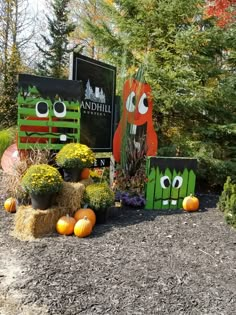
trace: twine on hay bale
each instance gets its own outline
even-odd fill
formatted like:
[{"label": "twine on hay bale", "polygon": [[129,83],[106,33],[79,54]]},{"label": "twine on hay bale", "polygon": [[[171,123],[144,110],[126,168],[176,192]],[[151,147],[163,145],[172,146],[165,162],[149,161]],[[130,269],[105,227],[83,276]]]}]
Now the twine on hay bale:
[{"label": "twine on hay bale", "polygon": [[56,228],[56,223],[60,217],[67,214],[72,215],[67,209],[58,207],[54,208],[50,208],[46,210],[33,209],[31,205],[27,206],[21,205],[17,210],[15,218],[15,224],[14,229],[12,235],[16,237],[21,240],[31,240],[42,236],[46,234],[54,232]]}]

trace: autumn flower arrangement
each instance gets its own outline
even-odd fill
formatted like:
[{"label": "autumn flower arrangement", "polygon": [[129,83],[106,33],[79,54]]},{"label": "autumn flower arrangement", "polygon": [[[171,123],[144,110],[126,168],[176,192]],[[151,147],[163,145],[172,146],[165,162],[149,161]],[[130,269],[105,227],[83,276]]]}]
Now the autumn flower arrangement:
[{"label": "autumn flower arrangement", "polygon": [[115,198],[114,193],[106,182],[102,182],[104,183],[94,183],[87,186],[83,197],[83,202],[89,206],[91,208],[96,211],[106,209],[110,207],[114,204]]},{"label": "autumn flower arrangement", "polygon": [[63,181],[63,180],[58,170],[55,168],[46,164],[37,164],[39,165],[34,165],[30,166],[23,177],[21,181],[21,184],[24,190],[30,194],[39,195],[46,193],[56,193],[60,191],[62,187]]},{"label": "autumn flower arrangement", "polygon": [[90,167],[92,166],[95,160],[95,155],[93,151],[87,146],[83,144],[77,143],[69,143],[62,147],[62,148],[56,155],[56,161],[57,165],[63,168],[77,168],[81,169],[85,168]]}]

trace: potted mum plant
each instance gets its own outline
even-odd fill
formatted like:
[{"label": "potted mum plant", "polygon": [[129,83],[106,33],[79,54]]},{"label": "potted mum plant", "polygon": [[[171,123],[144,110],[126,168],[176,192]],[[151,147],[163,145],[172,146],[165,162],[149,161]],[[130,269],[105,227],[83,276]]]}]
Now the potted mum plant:
[{"label": "potted mum plant", "polygon": [[50,207],[51,203],[53,199],[53,195],[61,190],[63,182],[62,176],[57,169],[53,167],[46,164],[39,164],[30,166],[21,180],[21,184],[24,190],[30,194],[32,206],[35,209],[39,209],[44,210]]},{"label": "potted mum plant", "polygon": [[104,223],[107,221],[108,213],[108,208],[112,206],[114,204],[115,198],[114,193],[105,181],[104,183],[94,183],[87,186],[84,193],[83,200],[84,204],[85,204],[92,209],[93,209],[96,215],[96,222],[99,223]]},{"label": "potted mum plant", "polygon": [[57,165],[63,169],[64,175],[64,180],[67,181],[75,182],[79,181],[81,172],[85,168],[91,167],[93,164],[95,160],[95,155],[93,151],[86,145],[78,143],[70,143],[63,146],[63,147],[56,155],[56,161]]}]

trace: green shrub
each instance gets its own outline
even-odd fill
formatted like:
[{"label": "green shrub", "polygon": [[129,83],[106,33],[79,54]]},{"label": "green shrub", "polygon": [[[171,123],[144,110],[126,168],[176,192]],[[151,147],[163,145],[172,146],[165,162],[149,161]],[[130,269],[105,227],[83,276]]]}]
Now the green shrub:
[{"label": "green shrub", "polygon": [[231,178],[229,177],[228,177],[224,185],[224,190],[223,190],[219,199],[218,206],[219,210],[223,212],[224,214],[225,219],[228,224],[230,224],[236,228],[236,182],[233,182]]},{"label": "green shrub", "polygon": [[83,199],[84,203],[88,205],[88,207],[89,207],[96,211],[108,208],[113,205],[115,200],[114,193],[108,185],[108,184],[104,182],[102,183],[96,183],[89,185],[86,187]]},{"label": "green shrub", "polygon": [[0,158],[1,158],[4,152],[7,148],[13,141],[14,137],[14,133],[13,129],[5,129],[0,131]]}]

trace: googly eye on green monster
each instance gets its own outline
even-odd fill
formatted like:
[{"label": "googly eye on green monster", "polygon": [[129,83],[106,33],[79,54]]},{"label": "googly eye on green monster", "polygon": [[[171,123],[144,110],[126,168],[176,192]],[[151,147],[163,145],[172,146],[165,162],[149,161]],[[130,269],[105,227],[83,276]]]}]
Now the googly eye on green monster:
[{"label": "googly eye on green monster", "polygon": [[35,108],[36,112],[36,116],[39,117],[47,117],[49,113],[49,108],[47,102],[43,101],[40,101],[36,103],[36,107]]},{"label": "googly eye on green monster", "polygon": [[167,176],[162,176],[160,179],[160,183],[162,188],[164,189],[168,188],[171,184],[170,178]]},{"label": "googly eye on green monster", "polygon": [[54,115],[59,118],[67,116],[66,115],[66,106],[63,102],[59,101],[58,101],[54,103],[53,106]]},{"label": "googly eye on green monster", "polygon": [[174,177],[174,178],[172,182],[172,187],[178,189],[182,186],[183,182],[183,178],[181,176],[178,176]]}]

